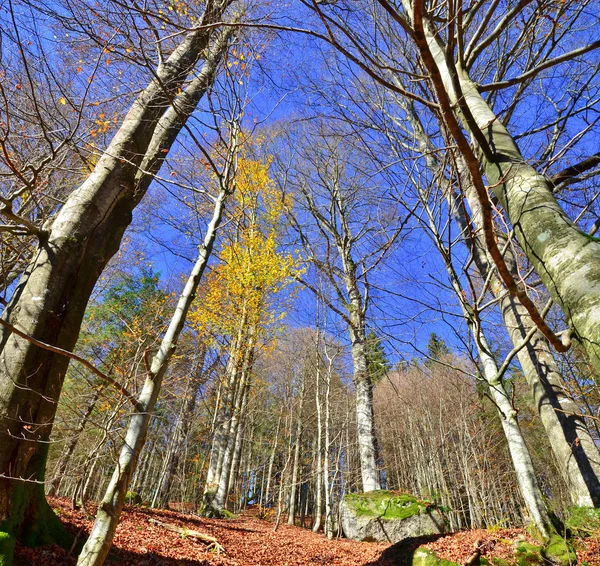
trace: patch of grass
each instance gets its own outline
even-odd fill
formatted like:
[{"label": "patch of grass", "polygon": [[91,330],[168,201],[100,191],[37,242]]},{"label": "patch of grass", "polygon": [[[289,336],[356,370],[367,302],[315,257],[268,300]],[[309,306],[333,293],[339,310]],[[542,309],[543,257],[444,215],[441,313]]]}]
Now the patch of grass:
[{"label": "patch of grass", "polygon": [[573,507],[568,510],[568,517],[565,523],[566,527],[572,536],[586,537],[600,535],[600,509],[588,507]]},{"label": "patch of grass", "polygon": [[566,566],[577,563],[577,555],[570,543],[559,535],[553,535],[542,550],[542,554],[550,563]]},{"label": "patch of grass", "polygon": [[524,542],[522,542],[515,548],[515,559],[518,566],[545,566],[546,562],[542,555],[542,547]]}]

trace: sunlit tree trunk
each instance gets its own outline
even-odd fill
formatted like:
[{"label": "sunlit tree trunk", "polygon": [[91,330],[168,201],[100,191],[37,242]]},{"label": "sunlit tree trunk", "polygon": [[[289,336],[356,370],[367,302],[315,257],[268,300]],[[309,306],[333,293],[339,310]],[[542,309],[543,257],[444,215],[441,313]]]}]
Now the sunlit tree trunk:
[{"label": "sunlit tree trunk", "polygon": [[321,387],[321,355],[319,351],[319,335],[317,335],[316,364],[315,362],[315,403],[317,419],[317,432],[315,452],[316,452],[316,470],[315,493],[315,499],[313,509],[313,532],[318,532],[321,526],[322,502],[323,469],[322,464],[322,418],[321,395],[320,391]]},{"label": "sunlit tree trunk", "polygon": [[[168,59],[156,69],[155,77],[136,99],[118,131],[86,181],[72,193],[41,239],[38,249],[20,281],[3,315],[4,320],[35,339],[71,351],[75,346],[84,313],[92,290],[104,267],[118,249],[124,232],[131,222],[132,211],[138,204],[187,118],[212,82],[223,47],[211,52],[202,69],[188,89],[178,96],[183,83],[207,49],[213,31],[201,25],[198,30],[188,34]],[[0,529],[3,533],[0,553],[7,564],[11,562],[16,536],[23,536],[31,544],[52,540],[52,530],[58,531],[58,523],[44,499],[43,485],[49,437],[69,359],[36,346],[3,328],[0,337],[0,479]],[[228,1],[208,2],[201,22],[208,23],[220,19]],[[170,110],[181,119],[166,116],[174,97],[178,110]],[[165,119],[166,129],[158,125]]]},{"label": "sunlit tree trunk", "polygon": [[556,200],[551,182],[525,161],[516,141],[482,96],[477,87],[459,61],[455,64],[456,78],[461,91],[459,98],[453,80],[453,70],[448,66],[445,47],[434,33],[431,22],[413,6],[422,6],[421,1],[402,0],[410,16],[418,24],[417,18],[421,21],[426,40],[444,88],[452,105],[463,99],[471,115],[472,121],[462,112],[456,112],[463,125],[477,141],[482,140],[486,147],[480,147],[479,159],[484,169],[488,184],[504,208],[521,246],[554,300],[561,306],[573,335],[585,348],[598,376],[600,372],[600,240],[583,232],[569,219]]},{"label": "sunlit tree trunk", "polygon": [[[211,253],[216,236],[216,232],[222,218],[225,200],[229,193],[230,187],[227,182],[221,189],[215,203],[213,215],[207,229],[203,243],[199,247],[198,258],[179,299],[173,316],[158,351],[153,359],[137,404],[137,412],[131,419],[117,465],[103,499],[99,506],[95,521],[90,535],[79,556],[78,566],[101,566],[109,552],[124,503],[127,490],[146,438],[150,421],[161,387],[163,378],[176,347],[178,338],[184,326],[187,315]],[[224,178],[229,179],[229,173]]]}]

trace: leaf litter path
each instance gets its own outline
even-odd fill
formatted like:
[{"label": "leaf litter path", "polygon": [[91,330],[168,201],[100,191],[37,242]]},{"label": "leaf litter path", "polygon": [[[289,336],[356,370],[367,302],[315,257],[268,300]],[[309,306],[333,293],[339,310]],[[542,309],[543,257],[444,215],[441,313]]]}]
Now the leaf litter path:
[{"label": "leaf litter path", "polygon": [[[298,527],[282,525],[273,533],[273,523],[246,514],[231,520],[208,519],[173,511],[153,510],[136,507],[126,507],[116,534],[108,566],[276,566],[317,565],[340,566],[389,566],[411,564],[414,550],[426,541],[414,540],[403,546],[375,543],[363,543],[342,539],[328,540],[322,535]],[[486,531],[467,531],[446,536],[426,544],[441,556],[463,564],[472,553],[474,541],[483,541],[487,556],[510,557],[510,542],[523,533],[520,529],[508,529],[491,534]],[[15,566],[44,566],[75,565],[76,559],[57,546],[30,549],[18,546],[15,555]],[[50,498],[50,503],[68,529],[82,539],[90,531],[93,519],[82,510],[73,511],[67,499]],[[600,565],[600,541],[586,541],[578,551],[579,561],[586,561],[591,565]],[[215,537],[225,549],[225,553],[217,555],[192,536],[186,536],[185,531],[197,531]],[[183,535],[170,531],[150,520],[167,523],[184,529]],[[90,511],[95,512],[95,508],[90,505]]]}]

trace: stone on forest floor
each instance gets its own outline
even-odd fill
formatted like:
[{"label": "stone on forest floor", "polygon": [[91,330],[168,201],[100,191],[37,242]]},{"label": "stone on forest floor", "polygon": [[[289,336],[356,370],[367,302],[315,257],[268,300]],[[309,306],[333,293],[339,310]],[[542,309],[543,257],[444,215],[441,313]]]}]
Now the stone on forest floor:
[{"label": "stone on forest floor", "polygon": [[341,521],[343,532],[347,538],[360,541],[375,541],[396,543],[409,538],[439,534],[445,532],[446,526],[446,520],[441,510],[431,503],[422,501],[412,496],[391,491],[374,491],[366,493],[345,495],[340,506]]}]

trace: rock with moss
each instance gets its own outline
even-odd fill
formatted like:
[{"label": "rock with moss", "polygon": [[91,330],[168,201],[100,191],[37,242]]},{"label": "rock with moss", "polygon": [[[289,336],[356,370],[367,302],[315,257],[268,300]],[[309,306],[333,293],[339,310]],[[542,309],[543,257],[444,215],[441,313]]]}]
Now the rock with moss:
[{"label": "rock with moss", "polygon": [[340,506],[341,523],[344,534],[348,538],[360,541],[375,541],[397,543],[408,538],[439,534],[446,531],[446,518],[440,509],[434,504],[420,500],[410,495],[389,491],[374,491],[360,494],[347,494],[343,499]]},{"label": "rock with moss", "polygon": [[131,505],[142,505],[143,500],[142,500],[141,496],[137,493],[132,491],[127,491],[125,498],[125,503]]},{"label": "rock with moss", "polygon": [[600,509],[588,507],[573,507],[568,510],[568,517],[565,524],[572,536],[587,537],[600,535]]}]

